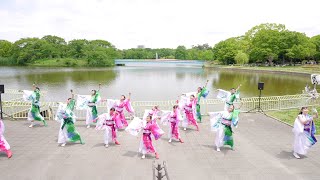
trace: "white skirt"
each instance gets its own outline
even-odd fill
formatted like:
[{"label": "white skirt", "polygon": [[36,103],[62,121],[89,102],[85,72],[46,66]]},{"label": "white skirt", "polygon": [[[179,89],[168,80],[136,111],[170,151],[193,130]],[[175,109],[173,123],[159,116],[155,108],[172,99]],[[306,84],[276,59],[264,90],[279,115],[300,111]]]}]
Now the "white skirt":
[{"label": "white skirt", "polygon": [[220,126],[220,127],[216,129],[216,133],[215,144],[217,148],[219,148],[223,146],[224,144],[224,139],[225,133],[224,126]]},{"label": "white skirt", "polygon": [[[112,128],[110,126],[106,126],[105,128],[104,139],[104,144],[108,145],[109,143],[113,141],[112,136]],[[116,130],[115,130],[116,132],[118,131]]]},{"label": "white skirt", "polygon": [[63,144],[67,142],[67,136],[68,138],[67,133],[67,128],[66,127],[62,130],[61,128],[63,124],[63,120],[61,124],[62,125],[60,125],[58,137],[58,142],[59,144]]}]

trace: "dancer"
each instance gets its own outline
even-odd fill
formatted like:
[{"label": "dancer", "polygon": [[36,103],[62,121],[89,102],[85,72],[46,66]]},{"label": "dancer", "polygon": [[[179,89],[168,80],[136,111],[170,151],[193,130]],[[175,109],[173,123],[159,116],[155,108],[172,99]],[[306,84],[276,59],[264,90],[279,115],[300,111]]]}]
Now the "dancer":
[{"label": "dancer", "polygon": [[70,142],[75,142],[80,141],[81,144],[85,144],[84,143],[81,138],[79,133],[75,130],[75,118],[74,113],[73,111],[75,106],[75,102],[73,90],[71,90],[71,98],[68,98],[67,103],[67,104],[60,103],[55,120],[61,123],[61,125],[59,129],[58,142],[63,147],[66,145],[67,141]]},{"label": "dancer", "polygon": [[314,119],[318,117],[318,113],[316,109],[313,109],[314,115],[309,115],[308,112],[308,107],[302,107],[299,114],[295,120],[294,125],[293,131],[294,135],[293,154],[294,158],[300,159],[299,153],[301,155],[306,155],[309,148],[317,142],[317,141],[314,135],[316,131],[315,126]]},{"label": "dancer", "polygon": [[185,132],[188,125],[192,125],[196,127],[197,131],[199,131],[198,122],[197,124],[196,117],[196,113],[197,115],[196,109],[197,105],[197,100],[194,95],[191,95],[189,99],[188,97],[183,95],[183,96],[180,97],[180,101],[178,101],[179,103],[179,108],[183,110],[183,114],[184,114],[183,118],[182,127],[183,125]]},{"label": "dancer", "polygon": [[197,92],[186,93],[182,95],[184,95],[188,97],[188,96],[193,95],[197,98],[196,109],[196,115],[197,121],[201,123],[202,121],[202,117],[201,113],[200,104],[201,97],[206,98],[208,96],[209,92],[206,87],[207,87],[207,85],[209,81],[210,80],[207,80],[205,86],[201,87],[198,87]]},{"label": "dancer", "polygon": [[109,111],[109,113],[104,113],[98,116],[94,121],[97,121],[96,128],[96,130],[105,130],[104,137],[104,143],[106,148],[110,147],[109,146],[109,143],[113,141],[116,145],[120,145],[120,144],[117,140],[117,129],[115,121],[116,121],[117,111],[116,113],[115,108],[111,108]]},{"label": "dancer", "polygon": [[1,118],[0,121],[0,152],[4,152],[6,153],[8,158],[11,158],[12,157],[12,153],[10,149],[10,146],[6,140],[3,134],[4,134],[5,128],[4,124]]},{"label": "dancer", "polygon": [[135,136],[137,136],[140,131],[142,131],[142,135],[139,148],[139,151],[142,155],[141,159],[144,159],[146,154],[155,154],[155,158],[159,160],[159,155],[156,150],[152,142],[152,140],[151,133],[154,137],[156,141],[157,140],[164,134],[164,131],[160,129],[156,121],[156,119],[153,120],[151,115],[146,116],[146,120],[142,120],[136,117],[134,119],[129,125],[126,129],[126,131]]},{"label": "dancer", "polygon": [[202,117],[200,109],[200,101],[201,97],[206,98],[209,93],[209,92],[206,88],[209,81],[210,80],[207,80],[205,86],[201,88],[202,87],[198,87],[197,100],[196,108],[196,112],[197,120],[201,123],[202,121]]},{"label": "dancer", "polygon": [[238,117],[240,111],[234,109],[234,105],[230,105],[227,111],[225,111],[209,113],[210,117],[210,121],[211,129],[212,131],[216,131],[216,135],[215,144],[218,152],[220,151],[220,147],[224,145],[229,145],[233,151],[234,146],[233,135],[232,137],[233,132],[231,126],[237,126],[239,118]]},{"label": "dancer", "polygon": [[307,93],[310,97],[311,98],[307,99],[307,102],[311,100],[314,100],[318,98],[319,96],[319,95],[316,89],[316,84],[314,84],[314,88],[312,91],[310,88],[308,84],[307,84],[305,88],[305,93]]},{"label": "dancer", "polygon": [[91,98],[90,99],[87,104],[88,105],[86,118],[86,122],[87,128],[90,128],[90,125],[93,124],[93,120],[97,118],[98,113],[97,108],[97,103],[99,103],[101,99],[100,92],[101,86],[101,82],[99,85],[99,89],[97,90],[92,90]]},{"label": "dancer", "polygon": [[124,108],[131,114],[135,113],[134,112],[134,110],[132,106],[131,105],[130,98],[131,100],[131,93],[129,93],[129,95],[127,99],[126,98],[123,94],[120,99],[120,100],[107,99],[107,107],[108,109],[115,108],[115,109],[117,113],[116,117],[117,119],[116,124],[117,128],[121,128],[129,126],[128,125],[128,123],[126,119],[125,118],[124,112]]},{"label": "dancer", "polygon": [[34,125],[34,121],[42,121],[45,127],[47,124],[43,117],[40,113],[40,88],[33,84],[33,91],[24,90],[21,92],[25,93],[23,95],[23,99],[26,101],[31,101],[31,107],[28,113],[28,118],[27,118],[31,123],[29,127],[32,128]]},{"label": "dancer", "polygon": [[179,122],[183,120],[182,119],[178,105],[174,105],[173,107],[173,111],[164,111],[164,114],[162,115],[161,122],[165,125],[166,125],[168,121],[170,123],[169,127],[169,131],[168,135],[169,139],[169,143],[171,143],[173,138],[177,139],[179,142],[184,143],[184,142],[180,136],[179,129]]},{"label": "dancer", "polygon": [[242,85],[241,84],[236,88],[238,89],[232,88],[231,87],[230,91],[227,91],[220,89],[217,90],[219,91],[217,97],[217,98],[223,100],[225,102],[224,111],[227,111],[229,106],[233,104],[236,99],[240,99],[239,98],[240,93],[239,90]]},{"label": "dancer", "polygon": [[156,121],[160,116],[159,117],[160,111],[158,106],[154,106],[151,110],[145,110],[145,112],[143,116],[143,120],[146,120],[147,116],[152,116],[152,120],[155,120]]}]

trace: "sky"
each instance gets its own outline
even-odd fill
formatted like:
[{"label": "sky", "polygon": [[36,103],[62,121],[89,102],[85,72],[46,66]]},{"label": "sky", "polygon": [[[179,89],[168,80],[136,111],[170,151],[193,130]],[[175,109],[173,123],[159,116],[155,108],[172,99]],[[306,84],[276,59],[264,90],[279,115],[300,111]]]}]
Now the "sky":
[{"label": "sky", "polygon": [[181,44],[189,48],[194,45],[207,43],[211,46],[225,39],[242,35],[251,28],[262,23],[278,23],[285,24],[288,30],[303,32],[310,37],[320,34],[320,15],[319,10],[320,0],[293,0],[289,1],[283,0],[215,0],[0,0],[0,39],[8,40],[13,42],[21,38],[30,37],[42,37],[46,35],[55,35],[63,38],[68,41],[75,39],[86,39],[90,40],[101,39],[109,41],[119,49],[136,48],[139,44],[151,48],[175,48]]}]

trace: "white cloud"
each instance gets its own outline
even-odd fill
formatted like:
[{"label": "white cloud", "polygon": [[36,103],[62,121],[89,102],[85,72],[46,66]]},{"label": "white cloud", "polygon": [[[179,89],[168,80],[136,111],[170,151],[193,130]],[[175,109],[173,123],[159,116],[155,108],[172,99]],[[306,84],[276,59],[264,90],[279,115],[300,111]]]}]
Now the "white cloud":
[{"label": "white cloud", "polygon": [[0,5],[0,39],[6,39],[14,41],[22,37],[41,37],[48,34],[57,35],[69,40],[77,38],[94,39],[104,39],[109,41],[119,48],[131,48],[141,44],[151,48],[166,47],[176,48],[179,45],[185,45],[189,47],[192,45],[206,43],[213,45],[221,40],[234,36],[241,35],[254,26],[262,23],[271,22],[284,24],[291,30],[304,32],[309,36],[313,36],[320,33],[320,25],[319,21],[320,17],[317,10],[320,4],[317,0],[308,0],[302,1],[298,0],[288,1],[264,0],[266,1],[246,0],[229,0],[225,1],[205,0],[91,0],[21,0],[11,1],[7,0],[4,6]]}]

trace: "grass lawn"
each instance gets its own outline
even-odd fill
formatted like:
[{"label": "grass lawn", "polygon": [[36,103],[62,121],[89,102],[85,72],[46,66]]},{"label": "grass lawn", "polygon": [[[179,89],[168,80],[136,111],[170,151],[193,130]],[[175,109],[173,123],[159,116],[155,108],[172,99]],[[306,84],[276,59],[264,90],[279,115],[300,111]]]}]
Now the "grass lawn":
[{"label": "grass lawn", "polygon": [[[275,111],[267,112],[266,114],[276,118],[291,125],[293,125],[296,117],[297,117],[298,113],[299,113],[299,109],[292,109],[290,110],[279,111]],[[315,120],[315,121],[317,132],[316,134],[320,134],[320,118],[319,118]],[[317,107],[317,110],[320,114],[320,107]],[[311,113],[312,112],[312,108],[309,108],[309,112]]]},{"label": "grass lawn", "polygon": [[293,66],[275,67],[259,67],[241,66],[236,66],[238,65],[232,66],[223,66],[219,65],[217,66],[209,66],[212,67],[218,67],[224,69],[243,69],[254,70],[271,71],[291,72],[306,73],[311,74],[316,73],[320,73],[320,65],[305,65]]},{"label": "grass lawn", "polygon": [[37,60],[34,62],[27,65],[31,66],[35,66],[50,67],[81,67],[88,66],[87,61],[87,60],[80,59],[66,58],[58,58],[54,59],[43,59]]}]

